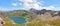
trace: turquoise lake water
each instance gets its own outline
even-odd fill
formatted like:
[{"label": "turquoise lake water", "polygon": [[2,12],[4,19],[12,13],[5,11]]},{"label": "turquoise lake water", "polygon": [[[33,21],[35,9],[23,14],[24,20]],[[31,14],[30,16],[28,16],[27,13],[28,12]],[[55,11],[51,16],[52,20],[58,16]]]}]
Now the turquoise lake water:
[{"label": "turquoise lake water", "polygon": [[10,16],[9,18],[15,22],[15,23],[19,24],[23,24],[27,22],[26,19],[27,18],[21,17]]}]

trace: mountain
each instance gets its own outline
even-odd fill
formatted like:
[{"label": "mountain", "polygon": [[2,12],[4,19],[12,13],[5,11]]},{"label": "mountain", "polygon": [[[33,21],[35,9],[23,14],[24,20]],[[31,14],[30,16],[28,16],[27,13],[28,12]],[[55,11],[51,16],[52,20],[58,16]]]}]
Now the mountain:
[{"label": "mountain", "polygon": [[49,13],[52,17],[55,16],[60,16],[60,11],[50,10],[43,9],[41,10],[35,10],[33,7],[32,9],[31,7],[30,12],[37,15],[40,14],[40,15],[43,14],[44,16],[45,13]]},{"label": "mountain", "polygon": [[[44,18],[46,15],[48,18],[48,14],[50,17],[60,16],[60,11],[48,10],[44,9],[40,10],[36,10],[33,8],[29,9],[31,10],[15,10],[7,12],[2,12],[2,15],[0,11],[0,15],[4,17],[7,16],[22,16],[28,18],[35,19],[36,18],[40,18],[42,14]],[[38,17],[38,15],[39,15],[39,16]]]}]

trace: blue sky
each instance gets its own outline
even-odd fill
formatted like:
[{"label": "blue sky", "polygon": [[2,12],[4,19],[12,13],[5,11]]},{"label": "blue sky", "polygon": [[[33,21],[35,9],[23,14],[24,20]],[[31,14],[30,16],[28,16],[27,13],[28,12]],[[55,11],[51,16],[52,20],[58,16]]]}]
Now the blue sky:
[{"label": "blue sky", "polygon": [[21,10],[22,9],[27,10],[31,8],[33,8],[39,10],[44,9],[42,8],[49,10],[60,10],[60,0],[0,0],[0,11],[6,11],[17,10]]}]

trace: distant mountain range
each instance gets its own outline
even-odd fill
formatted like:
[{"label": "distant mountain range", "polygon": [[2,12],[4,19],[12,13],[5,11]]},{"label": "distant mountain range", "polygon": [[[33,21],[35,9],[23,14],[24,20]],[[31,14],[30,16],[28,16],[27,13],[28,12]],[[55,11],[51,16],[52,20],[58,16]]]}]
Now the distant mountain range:
[{"label": "distant mountain range", "polygon": [[[40,10],[36,10],[32,8],[29,10],[15,10],[7,12],[0,12],[0,15],[5,16],[25,16],[29,14],[34,14],[39,15],[43,14],[44,16],[45,13],[49,13],[53,16],[52,17],[56,16],[60,16],[60,11],[48,10],[44,9]],[[2,13],[2,14],[1,15],[1,13]]]}]

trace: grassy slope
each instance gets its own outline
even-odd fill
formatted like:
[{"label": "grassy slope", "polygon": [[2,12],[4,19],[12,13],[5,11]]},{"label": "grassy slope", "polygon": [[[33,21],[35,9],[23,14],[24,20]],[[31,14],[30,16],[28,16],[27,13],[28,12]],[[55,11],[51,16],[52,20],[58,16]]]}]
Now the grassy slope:
[{"label": "grassy slope", "polygon": [[[48,25],[53,26],[60,26],[60,19],[53,20],[43,21],[42,20],[36,21],[31,21],[26,24],[13,24],[9,18],[6,18],[4,19],[6,23],[4,26],[50,26]],[[27,18],[28,18],[32,15],[30,14],[28,15],[24,16]],[[24,13],[22,12],[21,11],[22,14],[21,15]],[[13,14],[8,14],[11,15]],[[18,14],[20,14],[19,12]]]},{"label": "grassy slope", "polygon": [[7,23],[3,25],[6,26],[25,26],[25,24],[21,25],[23,24],[13,24],[9,18],[5,18],[4,21]]},{"label": "grassy slope", "polygon": [[39,20],[41,21],[32,21],[26,24],[12,24],[11,20],[10,20],[7,18],[4,19],[6,23],[4,26],[26,26],[24,25],[29,26],[50,26],[48,25],[53,26],[60,26],[60,19],[58,19],[51,21],[52,20],[44,21]]}]

